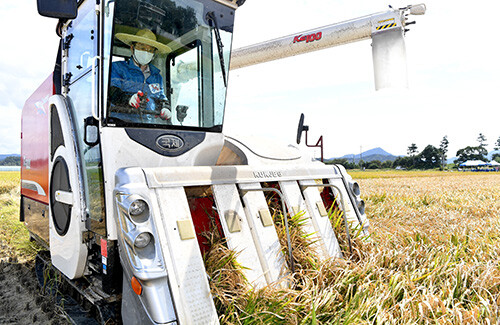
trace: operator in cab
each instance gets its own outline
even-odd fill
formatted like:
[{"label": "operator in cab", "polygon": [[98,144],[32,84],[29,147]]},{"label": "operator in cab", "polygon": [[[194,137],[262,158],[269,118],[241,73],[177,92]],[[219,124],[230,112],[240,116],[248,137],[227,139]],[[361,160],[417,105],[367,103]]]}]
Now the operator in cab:
[{"label": "operator in cab", "polygon": [[156,123],[171,124],[171,109],[169,101],[165,94],[162,77],[159,69],[151,63],[157,53],[164,54],[170,52],[170,48],[164,44],[158,42],[154,33],[148,29],[143,29],[134,34],[118,33],[114,36],[122,42],[129,46],[132,54],[128,60],[114,62],[111,68],[110,89],[111,117],[117,118],[125,122]]}]

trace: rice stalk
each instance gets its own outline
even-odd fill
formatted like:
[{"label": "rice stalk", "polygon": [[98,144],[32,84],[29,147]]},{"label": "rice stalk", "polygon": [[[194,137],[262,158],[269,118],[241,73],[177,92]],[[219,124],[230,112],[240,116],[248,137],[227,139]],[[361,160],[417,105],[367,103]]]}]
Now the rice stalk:
[{"label": "rice stalk", "polygon": [[[296,273],[290,276],[293,280],[289,289],[272,286],[252,290],[245,281],[241,266],[236,263],[237,252],[229,251],[223,240],[207,234],[213,248],[205,257],[215,303],[222,324],[465,324],[499,324],[500,318],[500,175],[494,174],[441,173],[420,175],[412,171],[411,174],[398,173],[393,176],[358,178],[366,205],[366,212],[371,224],[370,242],[354,237],[353,246],[359,248],[352,257],[346,251],[345,225],[340,211],[331,210],[330,218],[346,258],[318,262],[313,251],[315,238],[300,232],[301,217],[289,217]],[[12,243],[15,237],[18,208],[18,194],[8,191],[2,199],[0,233],[2,243]],[[279,228],[283,214],[272,211]]]},{"label": "rice stalk", "polygon": [[[245,294],[249,287],[243,272],[244,269],[236,260],[238,253],[228,248],[224,238],[220,236],[218,231],[204,232],[202,237],[206,238],[210,248],[203,256],[204,262],[209,279],[210,286],[216,307],[221,314],[236,312],[234,309],[236,302]],[[212,222],[214,227],[216,224]]]},{"label": "rice stalk", "polygon": [[[353,246],[358,248],[353,257],[347,254],[345,228],[342,212],[337,209],[330,209],[330,218],[346,258],[315,263],[305,263],[294,255],[299,266],[293,279],[300,279],[300,285],[278,290],[274,287],[246,291],[239,299],[234,299],[233,313],[221,315],[221,321],[230,324],[464,324],[497,324],[500,320],[500,222],[500,176],[455,175],[443,177],[438,176],[385,178],[374,178],[359,180],[367,206],[367,213],[372,225],[370,241],[365,241],[361,236],[353,238]],[[292,220],[291,235],[299,223]],[[292,236],[293,240],[302,241],[302,236]],[[282,215],[276,214],[275,218],[277,225]]]}]

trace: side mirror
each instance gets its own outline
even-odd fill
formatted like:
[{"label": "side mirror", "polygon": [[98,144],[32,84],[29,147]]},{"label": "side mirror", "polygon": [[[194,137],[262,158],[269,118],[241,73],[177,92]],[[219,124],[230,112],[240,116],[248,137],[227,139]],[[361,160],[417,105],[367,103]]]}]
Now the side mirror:
[{"label": "side mirror", "polygon": [[99,142],[99,137],[98,120],[97,120],[92,116],[88,117],[84,120],[84,141],[88,146],[92,147],[98,144]]},{"label": "side mirror", "polygon": [[304,131],[308,131],[309,127],[305,125],[304,124],[304,114],[302,113],[300,117],[297,132],[297,144],[300,144],[302,133]]},{"label": "side mirror", "polygon": [[37,0],[38,13],[43,16],[52,18],[65,19],[73,19],[77,17],[77,0]]}]

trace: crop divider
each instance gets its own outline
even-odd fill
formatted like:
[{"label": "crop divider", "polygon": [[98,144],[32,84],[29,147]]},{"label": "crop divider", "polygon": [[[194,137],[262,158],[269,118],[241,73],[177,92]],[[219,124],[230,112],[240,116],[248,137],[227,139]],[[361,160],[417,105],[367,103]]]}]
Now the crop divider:
[{"label": "crop divider", "polygon": [[309,187],[316,187],[318,188],[323,187],[327,187],[332,188],[338,191],[340,198],[342,208],[342,212],[344,220],[347,238],[348,240],[349,250],[352,255],[352,247],[350,235],[349,231],[349,227],[347,219],[346,212],[345,204],[343,195],[339,187],[335,185],[331,184],[316,184],[304,185],[300,184],[302,190]]},{"label": "crop divider", "polygon": [[288,214],[288,211],[291,211],[291,209],[288,209],[282,193],[278,189],[272,188],[258,188],[254,189],[239,189],[241,195],[244,195],[245,192],[257,191],[262,192],[273,192],[277,194],[280,198],[282,204],[283,216],[284,221],[285,225],[287,240],[288,249],[289,253],[290,265],[291,272],[294,273],[294,265],[293,258],[291,241],[290,236],[288,222],[287,218]]}]

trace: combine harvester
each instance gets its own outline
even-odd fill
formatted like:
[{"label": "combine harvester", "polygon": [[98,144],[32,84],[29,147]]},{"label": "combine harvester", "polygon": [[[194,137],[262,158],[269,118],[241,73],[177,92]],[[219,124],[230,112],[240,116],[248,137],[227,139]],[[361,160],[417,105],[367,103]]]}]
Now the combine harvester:
[{"label": "combine harvester", "polygon": [[[324,259],[343,256],[326,212],[334,197],[351,227],[367,231],[368,224],[358,186],[341,166],[326,166],[290,147],[282,148],[267,142],[257,146],[222,134],[229,65],[233,69],[365,39],[372,38],[376,88],[388,87],[395,82],[405,84],[404,43],[408,14],[423,14],[426,6],[418,5],[380,13],[236,50],[230,54],[235,11],[245,0],[81,0],[37,0],[40,15],[58,18],[57,32],[61,38],[55,67],[52,74],[27,101],[22,112],[22,150],[21,218],[34,238],[51,252],[47,259],[82,296],[99,310],[102,324],[108,320],[102,308],[110,304],[121,305],[121,319],[125,324],[215,324],[218,320],[202,255],[206,248],[201,234],[206,231],[219,231],[230,249],[241,253],[236,258],[251,286],[258,288],[277,283],[293,271],[293,260],[283,253],[264,192],[273,191],[281,198],[286,216],[305,211],[307,231],[317,237],[316,253]],[[129,57],[142,62],[152,49],[156,49],[147,81],[141,81],[139,92],[131,75],[145,77]],[[126,66],[133,66],[136,72],[119,72]],[[216,229],[211,229],[209,214],[215,219]]]}]

